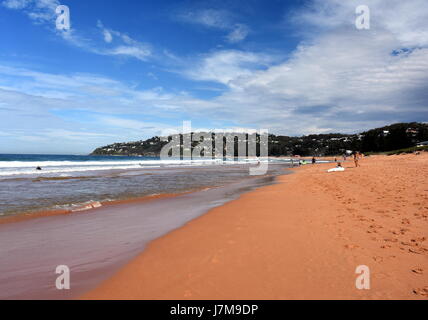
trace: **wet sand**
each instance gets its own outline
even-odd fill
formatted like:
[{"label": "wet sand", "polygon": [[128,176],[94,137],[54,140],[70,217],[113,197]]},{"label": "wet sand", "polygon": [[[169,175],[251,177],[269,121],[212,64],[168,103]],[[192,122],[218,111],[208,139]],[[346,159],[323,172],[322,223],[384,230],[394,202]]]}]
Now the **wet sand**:
[{"label": "wet sand", "polygon": [[62,215],[77,214],[83,214],[89,211],[93,211],[99,209],[93,205],[100,205],[100,207],[107,207],[120,205],[133,204],[142,204],[148,201],[167,198],[183,195],[190,193],[191,192],[181,192],[183,193],[171,194],[166,194],[152,195],[128,199],[116,200],[100,202],[91,202],[84,205],[78,206],[72,210],[61,209],[57,210],[43,210],[34,212],[22,213],[14,215],[2,217],[0,219],[0,225],[5,224],[21,222],[34,219],[56,216]]},{"label": "wet sand", "polygon": [[[278,184],[261,188],[243,195],[238,199],[215,209],[165,236],[150,243],[145,251],[97,288],[82,296],[83,299],[428,299],[428,154],[421,155],[389,156],[378,156],[362,159],[360,168],[353,168],[351,161],[345,164],[346,172],[325,173],[333,164],[310,165],[295,170],[297,174],[279,177]],[[369,266],[371,274],[371,290],[358,290],[355,285],[356,268],[361,265]]]}]

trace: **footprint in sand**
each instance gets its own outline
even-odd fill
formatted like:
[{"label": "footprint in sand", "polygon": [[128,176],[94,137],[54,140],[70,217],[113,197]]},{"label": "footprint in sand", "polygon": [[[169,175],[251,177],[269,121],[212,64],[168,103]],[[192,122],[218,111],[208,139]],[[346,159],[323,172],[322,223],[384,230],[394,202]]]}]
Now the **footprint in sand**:
[{"label": "footprint in sand", "polygon": [[354,244],[349,244],[345,245],[345,248],[348,249],[354,249],[359,248],[359,246]]},{"label": "footprint in sand", "polygon": [[371,233],[377,233],[378,228],[379,229],[380,229],[384,228],[380,225],[373,224],[369,226],[369,230],[366,232]]},{"label": "footprint in sand", "polygon": [[400,234],[403,235],[405,235],[409,230],[410,232],[410,229],[402,228],[400,230]]},{"label": "footprint in sand", "polygon": [[424,296],[424,297],[428,297],[428,287],[426,287],[422,288],[414,289],[413,292],[415,295]]},{"label": "footprint in sand", "polygon": [[409,225],[410,224],[410,220],[406,218],[402,219],[402,222],[401,223],[405,225]]},{"label": "footprint in sand", "polygon": [[190,290],[186,290],[183,295],[185,298],[188,298],[193,296],[192,292]]},{"label": "footprint in sand", "polygon": [[390,234],[391,233],[395,235],[405,235],[407,232],[412,231],[410,229],[402,228],[399,230],[393,230],[395,229],[390,230]]},{"label": "footprint in sand", "polygon": [[427,252],[428,252],[428,249],[427,249],[423,247],[415,247],[417,248],[413,247],[415,248],[411,248],[407,250],[411,253],[418,254],[423,254]]},{"label": "footprint in sand", "polygon": [[418,243],[414,242],[410,242],[402,241],[401,244],[405,246],[409,246],[416,247],[418,246]]},{"label": "footprint in sand", "polygon": [[413,273],[421,275],[423,274],[423,269],[421,268],[415,268],[411,270]]}]

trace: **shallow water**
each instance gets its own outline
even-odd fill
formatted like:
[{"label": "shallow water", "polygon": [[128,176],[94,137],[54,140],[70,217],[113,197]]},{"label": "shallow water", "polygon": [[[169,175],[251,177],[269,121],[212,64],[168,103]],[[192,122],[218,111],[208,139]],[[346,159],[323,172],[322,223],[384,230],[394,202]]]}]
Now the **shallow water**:
[{"label": "shallow water", "polygon": [[[244,161],[219,161],[215,160],[199,161],[160,160],[156,158],[69,156],[0,155],[0,217],[25,212],[56,209],[72,209],[86,202],[95,201],[105,201],[130,198],[156,194],[171,193],[179,193],[212,186],[219,186],[249,178],[249,167],[255,165]],[[278,166],[270,166],[269,174],[278,174]],[[272,163],[288,165],[287,161],[277,161]],[[44,170],[36,171],[36,166],[40,166]]]}]

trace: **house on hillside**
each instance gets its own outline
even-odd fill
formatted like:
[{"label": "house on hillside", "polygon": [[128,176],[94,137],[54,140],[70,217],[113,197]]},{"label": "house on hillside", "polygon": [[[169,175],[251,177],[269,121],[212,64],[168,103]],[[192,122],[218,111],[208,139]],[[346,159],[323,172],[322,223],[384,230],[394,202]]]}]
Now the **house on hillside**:
[{"label": "house on hillside", "polygon": [[416,145],[419,147],[428,146],[428,141],[423,141],[425,142],[420,142]]}]

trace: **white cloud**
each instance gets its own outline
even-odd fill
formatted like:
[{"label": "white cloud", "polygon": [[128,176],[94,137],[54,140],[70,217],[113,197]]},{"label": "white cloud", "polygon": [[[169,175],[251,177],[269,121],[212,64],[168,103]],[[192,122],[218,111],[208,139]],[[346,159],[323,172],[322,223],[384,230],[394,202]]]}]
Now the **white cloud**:
[{"label": "white cloud", "polygon": [[370,7],[373,14],[371,31],[360,31],[355,28],[355,11],[358,1],[335,1],[327,2],[318,0],[313,2],[311,12],[303,11],[293,16],[293,22],[305,29],[309,23],[314,27],[288,59],[281,63],[272,63],[266,68],[257,67],[258,55],[247,52],[219,51],[208,56],[183,73],[192,79],[214,81],[227,85],[229,90],[211,101],[212,110],[203,110],[207,116],[234,119],[245,125],[249,124],[261,127],[268,127],[277,132],[292,134],[332,131],[357,131],[398,121],[428,121],[428,51],[426,37],[428,26],[428,3],[424,1],[372,1]]},{"label": "white cloud", "polygon": [[[427,4],[426,0],[413,0],[409,1],[391,0],[371,0],[366,3],[370,10],[372,29],[376,29],[379,32],[387,32],[395,36],[396,39],[405,45],[414,46],[424,46],[428,44],[428,32],[427,23],[428,19]],[[319,31],[334,31],[340,28],[350,28],[355,29],[354,25],[356,16],[355,12],[355,8],[363,3],[359,0],[349,0],[345,1],[337,0],[331,0],[327,1],[319,0],[313,0],[310,4],[296,13],[293,17],[293,22],[300,24],[304,27],[311,25]]]},{"label": "white cloud", "polygon": [[23,10],[31,19],[37,23],[44,23],[50,21],[54,21],[56,17],[55,12],[56,8],[61,4],[58,0],[3,0],[2,5],[7,8],[17,10]]},{"label": "white cloud", "polygon": [[92,39],[88,39],[82,36],[74,29],[61,31],[56,30],[55,23],[56,15],[55,11],[60,2],[57,0],[3,0],[2,5],[10,9],[21,10],[29,16],[35,23],[42,24],[51,24],[51,29],[59,36],[68,43],[82,49],[99,55],[114,56],[131,57],[145,62],[152,54],[152,49],[149,44],[138,41],[123,33],[106,28],[99,20],[97,25],[102,31],[104,41],[109,47],[95,45],[97,42]]},{"label": "white cloud", "polygon": [[204,10],[189,11],[179,14],[178,17],[181,20],[190,23],[202,25],[206,27],[224,29],[229,29],[231,22],[231,18],[230,14],[226,11],[222,10],[208,9],[202,9]]},{"label": "white cloud", "polygon": [[152,49],[150,45],[133,39],[126,34],[110,29],[106,28],[101,21],[98,21],[97,24],[103,35],[104,41],[111,46],[104,48],[98,48],[88,47],[89,50],[95,53],[103,55],[120,56],[125,56],[132,57],[138,59],[142,61],[146,61],[152,54]]},{"label": "white cloud", "polygon": [[32,0],[6,0],[1,4],[6,7],[10,9],[22,9],[28,6],[29,4]]},{"label": "white cloud", "polygon": [[59,138],[68,140],[72,140],[87,141],[88,139],[95,138],[106,137],[110,138],[110,139],[115,137],[115,135],[106,133],[93,132],[85,131],[76,131],[61,129],[47,129],[39,133],[42,137],[46,137],[51,139],[54,138]]},{"label": "white cloud", "polygon": [[133,132],[137,136],[149,136],[160,135],[167,130],[172,130],[176,131],[180,129],[179,127],[176,127],[159,122],[145,121],[134,120],[111,116],[103,116],[98,118],[99,122],[108,126],[115,127],[119,128],[123,130],[124,128],[128,133]]},{"label": "white cloud", "polygon": [[184,72],[186,76],[194,80],[213,81],[228,85],[233,86],[233,81],[245,76],[251,76],[255,70],[267,67],[273,60],[271,56],[256,53],[233,50],[222,50],[204,56],[198,61],[193,63],[192,67]]},{"label": "white cloud", "polygon": [[226,35],[226,40],[231,43],[236,43],[244,40],[248,35],[250,31],[250,28],[244,24],[240,23],[234,23],[234,17],[229,12],[224,10],[210,9],[204,9],[200,10],[187,11],[178,15],[178,20],[188,23],[204,26],[203,27],[223,30],[229,32],[227,36]]},{"label": "white cloud", "polygon": [[147,57],[150,56],[151,52],[149,49],[143,46],[117,46],[116,48],[104,50],[103,53],[107,55],[117,55],[128,56],[136,58],[143,61],[147,60]]},{"label": "white cloud", "polygon": [[110,43],[113,41],[113,37],[111,33],[107,30],[103,30],[103,33],[105,42]]},{"label": "white cloud", "polygon": [[228,41],[228,42],[235,43],[242,41],[248,36],[249,32],[249,27],[245,26],[247,25],[240,24],[236,24],[234,28],[226,37]]},{"label": "white cloud", "polygon": [[99,20],[98,19],[97,26],[101,31],[103,35],[105,43],[111,43],[113,40],[113,36],[112,31],[104,27],[103,23]]}]

